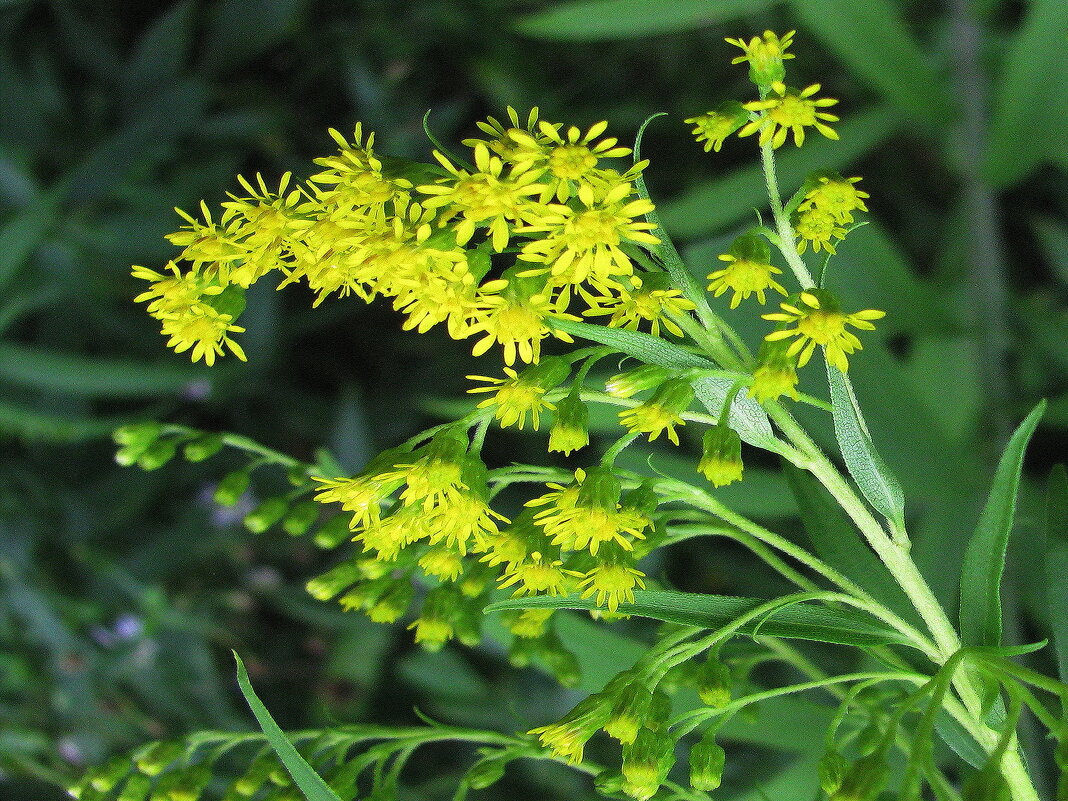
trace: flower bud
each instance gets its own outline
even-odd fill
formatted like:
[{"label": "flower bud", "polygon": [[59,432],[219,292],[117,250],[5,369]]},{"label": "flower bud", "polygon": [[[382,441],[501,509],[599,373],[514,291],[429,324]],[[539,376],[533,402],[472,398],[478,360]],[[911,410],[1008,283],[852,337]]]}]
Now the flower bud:
[{"label": "flower bud", "polygon": [[155,776],[161,773],[185,752],[182,744],[171,742],[156,742],[138,751],[133,758],[134,763],[139,771],[148,776]]},{"label": "flower bud", "polygon": [[580,684],[582,675],[581,670],[576,656],[554,637],[547,637],[539,640],[539,654],[555,678],[562,686],[572,688],[576,687]]},{"label": "flower bud", "polygon": [[131,768],[130,759],[123,757],[114,757],[105,764],[91,773],[87,778],[89,786],[94,790],[100,793],[106,793],[113,789],[123,777],[129,773]]},{"label": "flower bud", "polygon": [[337,515],[324,523],[316,532],[313,539],[316,546],[324,550],[335,548],[343,542],[351,540],[352,536],[348,521],[343,515]]},{"label": "flower bud", "polygon": [[690,784],[696,790],[707,792],[715,790],[720,786],[725,762],[725,750],[715,742],[714,737],[707,735],[690,749]]},{"label": "flower bud", "polygon": [[486,789],[500,780],[504,775],[508,760],[498,753],[484,758],[475,763],[468,771],[464,777],[464,781],[471,789],[478,790]]},{"label": "flower bud", "polygon": [[652,702],[653,694],[639,681],[631,681],[616,693],[610,716],[603,729],[612,737],[627,745],[633,742],[647,715]]},{"label": "flower bud", "polygon": [[183,455],[186,460],[192,462],[202,462],[215,455],[220,451],[224,443],[223,436],[219,434],[205,434],[186,443],[183,448]]},{"label": "flower bud", "polygon": [[605,769],[598,774],[595,780],[595,786],[600,795],[608,797],[614,797],[624,792],[624,786],[626,781],[622,773]]},{"label": "flower bud", "polygon": [[264,533],[279,521],[285,514],[288,509],[288,503],[284,498],[274,497],[265,500],[244,518],[244,526],[251,532],[255,534]]},{"label": "flower bud", "polygon": [[219,483],[214,494],[214,501],[223,506],[234,506],[248,488],[250,480],[248,469],[240,469],[227,474]]},{"label": "flower bud", "polygon": [[414,641],[428,651],[435,652],[441,649],[447,641],[454,636],[454,628],[453,624],[458,612],[456,595],[446,587],[438,587],[427,592],[419,617],[406,628],[415,630]]},{"label": "flower bud", "polygon": [[671,374],[667,369],[658,366],[646,364],[632,370],[615,375],[606,382],[606,393],[618,398],[629,398],[638,393],[656,387],[668,378]]},{"label": "flower bud", "polygon": [[238,795],[247,798],[254,796],[268,779],[269,775],[277,763],[272,751],[260,754],[246,770],[244,774],[233,783],[232,788]]},{"label": "flower bud", "polygon": [[674,741],[669,735],[644,728],[639,730],[633,742],[623,746],[622,770],[625,781],[624,791],[633,798],[643,801],[653,796],[665,779],[674,762]]},{"label": "flower bud", "polygon": [[724,424],[719,423],[706,430],[703,438],[704,452],[697,469],[716,487],[725,486],[742,478],[743,466],[741,455],[741,441],[737,432]]},{"label": "flower bud", "polygon": [[307,592],[319,601],[329,600],[359,580],[361,576],[359,565],[353,561],[349,560],[341,563],[322,574],[308,581],[305,586]]},{"label": "flower bud", "polygon": [[116,444],[125,448],[137,448],[143,450],[156,441],[162,432],[162,426],[158,423],[150,421],[128,424],[115,429],[112,435],[113,440]]},{"label": "flower bud", "polygon": [[147,471],[155,470],[163,466],[173,459],[177,450],[177,442],[173,439],[158,439],[142,452],[137,459],[137,463],[140,468]]},{"label": "flower bud", "polygon": [[589,414],[586,406],[580,399],[577,385],[570,393],[558,402],[553,425],[550,431],[548,450],[552,452],[561,452],[567,455],[589,444]]},{"label": "flower bud", "polygon": [[151,788],[152,781],[150,777],[140,773],[134,773],[129,775],[121,791],[115,801],[146,801]]},{"label": "flower bud", "polygon": [[860,759],[851,766],[843,777],[841,785],[830,797],[830,801],[871,801],[877,797],[889,778],[889,768],[884,759],[878,754],[873,754]]},{"label": "flower bud", "polygon": [[396,581],[370,605],[366,612],[369,619],[377,623],[393,623],[403,615],[408,609],[414,596],[414,589],[407,577]]},{"label": "flower bud", "polygon": [[199,765],[189,770],[184,770],[179,774],[175,774],[175,780],[167,790],[168,801],[198,801],[202,796],[204,790],[210,782],[212,777],[210,768],[205,765]]},{"label": "flower bud", "polygon": [[312,500],[304,500],[292,506],[282,521],[282,528],[291,536],[299,536],[304,534],[319,517],[321,505]]},{"label": "flower bud", "polygon": [[842,785],[843,779],[849,768],[849,763],[839,752],[831,750],[825,753],[818,763],[818,771],[821,788],[828,796],[832,796]]},{"label": "flower bud", "polygon": [[722,708],[731,702],[731,694],[732,678],[728,667],[713,654],[712,653],[701,667],[698,679],[698,693],[703,703],[714,708]]},{"label": "flower bud", "polygon": [[672,703],[670,697],[659,688],[653,691],[653,696],[644,723],[645,727],[653,731],[659,731],[666,727],[672,714]]}]

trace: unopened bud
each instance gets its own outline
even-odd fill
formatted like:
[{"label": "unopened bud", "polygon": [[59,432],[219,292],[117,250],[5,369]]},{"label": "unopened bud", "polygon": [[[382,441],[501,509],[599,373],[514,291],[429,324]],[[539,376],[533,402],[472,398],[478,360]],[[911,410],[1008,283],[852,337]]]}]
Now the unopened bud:
[{"label": "unopened bud", "polygon": [[223,506],[234,506],[247,489],[250,481],[248,470],[241,469],[227,474],[219,483],[214,494],[214,501]]},{"label": "unopened bud", "polygon": [[654,695],[639,681],[633,681],[623,687],[616,695],[609,720],[603,728],[612,737],[624,744],[632,743],[647,716]]},{"label": "unopened bud", "polygon": [[741,441],[738,433],[720,422],[706,430],[703,439],[703,454],[697,469],[716,487],[724,486],[742,479],[743,467],[741,455]]},{"label": "unopened bud", "polygon": [[291,536],[299,536],[305,534],[318,517],[322,505],[312,500],[304,500],[292,506],[282,521],[282,528]]},{"label": "unopened bud", "polygon": [[352,539],[352,533],[347,519],[342,515],[337,515],[324,523],[316,532],[313,538],[315,545],[323,550],[335,548],[342,543]]},{"label": "unopened bud", "polygon": [[170,742],[156,742],[142,749],[133,756],[134,763],[139,771],[148,776],[155,776],[161,773],[173,762],[183,754],[184,750],[181,744]]},{"label": "unopened bud", "polygon": [[629,398],[642,391],[654,388],[670,377],[670,372],[664,368],[649,364],[615,375],[606,382],[606,390],[608,394],[620,398]]},{"label": "unopened bud", "polygon": [[361,578],[359,566],[355,561],[345,561],[317,577],[310,580],[306,583],[306,591],[319,601],[329,600],[353,584]]},{"label": "unopened bud", "polygon": [[205,434],[186,443],[183,448],[183,455],[186,460],[192,462],[202,462],[215,455],[220,451],[224,443],[222,435],[218,434]]},{"label": "unopened bud", "polygon": [[828,796],[832,796],[842,785],[843,779],[849,768],[849,763],[843,756],[836,751],[827,751],[818,763],[818,771],[821,788]]},{"label": "unopened bud", "polygon": [[173,459],[177,450],[177,442],[173,439],[159,439],[144,450],[138,458],[137,463],[140,468],[147,471],[155,470],[163,466]]},{"label": "unopened bud", "polygon": [[264,533],[279,521],[285,514],[288,509],[288,503],[284,498],[274,497],[265,500],[244,518],[244,526],[251,532],[255,534]]},{"label": "unopened bud", "polygon": [[690,753],[690,784],[696,790],[707,792],[715,790],[720,786],[725,762],[725,750],[715,742],[714,737],[707,736],[692,747]]},{"label": "unopened bud", "polygon": [[722,708],[731,702],[731,694],[732,678],[728,667],[714,655],[710,654],[707,660],[701,667],[698,680],[698,693],[703,703],[714,708]]},{"label": "unopened bud", "polygon": [[666,734],[644,728],[639,730],[633,742],[623,747],[622,771],[625,779],[624,791],[633,798],[643,801],[653,796],[665,779],[674,762],[674,740]]},{"label": "unopened bud", "polygon": [[477,790],[485,789],[496,783],[504,776],[507,760],[498,755],[492,755],[484,758],[475,763],[468,771],[464,778],[465,783],[471,788]]}]

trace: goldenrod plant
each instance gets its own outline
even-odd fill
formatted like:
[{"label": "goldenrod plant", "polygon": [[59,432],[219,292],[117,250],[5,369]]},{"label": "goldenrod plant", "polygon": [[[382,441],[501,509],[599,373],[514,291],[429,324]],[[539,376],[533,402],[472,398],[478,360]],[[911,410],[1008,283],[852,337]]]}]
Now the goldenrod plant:
[{"label": "goldenrod plant", "polygon": [[[82,801],[402,798],[401,771],[420,746],[445,740],[477,744],[478,756],[452,796],[458,800],[498,782],[515,759],[550,759],[590,777],[598,794],[611,798],[713,799],[733,766],[729,735],[760,704],[797,695],[824,708],[823,758],[808,767],[812,792],[832,801],[948,799],[1038,801],[1016,734],[1022,715],[1034,716],[1062,772],[1056,798],[1068,799],[1068,685],[1022,665],[1016,657],[1045,645],[1003,646],[1000,584],[1025,448],[1045,409],[1040,403],[1010,438],[960,569],[960,614],[943,607],[913,560],[905,495],[870,435],[848,373],[884,312],[847,306],[839,298],[851,275],[834,269],[837,251],[875,205],[858,176],[817,170],[797,186],[781,186],[775,161],[782,148],[807,148],[815,135],[837,141],[840,109],[818,84],[791,84],[793,31],[727,39],[754,92],[684,120],[709,153],[734,135],[756,145],[769,200],[698,281],[661,223],[643,176],[656,167],[639,156],[644,126],[632,148],[622,145],[603,121],[584,129],[510,107],[455,150],[436,140],[426,164],[395,159],[359,124],[350,137],[332,129],[337,148],[306,180],[246,178],[217,212],[204,205],[168,238],[181,252],[162,269],[133,268],[148,285],[136,299],[158,320],[169,347],[209,365],[228,355],[242,359],[244,292],[257,282],[308,287],[315,306],[355,300],[391,304],[406,330],[467,341],[486,366],[471,379],[469,412],[386,449],[350,476],[323,451],[315,463],[303,462],[235,434],[206,432],[166,422],[131,425],[115,431],[119,462],[155,471],[177,455],[202,462],[226,447],[247,453],[247,465],[221,478],[214,500],[233,506],[258,471],[283,470],[292,489],[263,500],[243,518],[252,533],[277,527],[339,553],[335,566],[306,582],[312,597],[408,630],[429,651],[500,641],[515,667],[538,663],[565,685],[578,685],[580,664],[558,628],[578,612],[602,627],[624,619],[661,621],[652,645],[560,719],[517,732],[477,730],[427,720],[424,727],[345,725],[284,735],[256,696],[239,659],[239,680],[263,734],[208,732],[143,748],[92,771],[70,791]],[[774,599],[676,592],[651,565],[659,550],[698,537],[727,538],[750,550],[795,589]],[[720,489],[745,479],[744,459],[777,459],[803,503],[812,548],[752,520],[725,501]],[[499,429],[533,430],[546,441],[547,464],[486,464],[483,445]],[[653,455],[640,470],[620,457],[643,439],[690,460],[688,474],[661,471]],[[834,657],[820,665],[792,643],[800,639],[857,652],[859,668],[841,671]],[[614,758],[602,765],[586,758],[594,737],[618,741]],[[801,411],[829,419],[834,442],[821,442],[801,421]],[[761,687],[750,674],[766,662],[784,666],[782,684]],[[1050,517],[1064,524],[1064,473],[1054,483]],[[799,391],[800,371],[827,375],[819,395]],[[591,444],[591,421],[609,411],[605,448]],[[234,777],[215,767],[241,748],[245,771]],[[763,336],[752,342],[736,330],[745,317]],[[729,308],[717,314],[711,301],[729,293]]]}]

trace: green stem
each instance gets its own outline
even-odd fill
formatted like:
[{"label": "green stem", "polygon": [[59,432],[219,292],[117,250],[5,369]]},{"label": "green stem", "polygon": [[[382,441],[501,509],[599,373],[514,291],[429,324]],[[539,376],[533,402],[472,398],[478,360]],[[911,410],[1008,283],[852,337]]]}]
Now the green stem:
[{"label": "green stem", "polygon": [[776,175],[773,147],[769,143],[760,146],[762,165],[771,204],[771,209],[779,238],[778,246],[803,290],[814,288],[816,285],[808,269],[797,250],[795,233],[784,211]]}]

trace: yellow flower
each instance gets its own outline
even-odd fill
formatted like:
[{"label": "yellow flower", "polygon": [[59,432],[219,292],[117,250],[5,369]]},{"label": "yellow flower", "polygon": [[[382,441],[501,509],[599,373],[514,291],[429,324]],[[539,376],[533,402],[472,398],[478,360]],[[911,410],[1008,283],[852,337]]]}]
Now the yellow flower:
[{"label": "yellow flower", "polygon": [[618,552],[611,557],[601,560],[592,568],[586,572],[578,585],[583,588],[582,598],[596,595],[596,604],[600,607],[606,606],[610,612],[616,612],[620,603],[633,603],[635,588],[644,589],[645,585],[642,579],[646,575],[629,564],[623,554]]},{"label": "yellow flower", "polygon": [[738,432],[721,423],[707,429],[703,438],[703,454],[697,469],[716,487],[724,486],[742,479],[743,467],[741,456],[741,443]]},{"label": "yellow flower", "polygon": [[162,317],[162,333],[170,338],[166,344],[179,354],[190,349],[192,361],[204,360],[207,365],[212,366],[217,356],[224,355],[224,346],[244,362],[246,357],[240,345],[228,335],[243,332],[245,328],[233,324],[233,316],[219,311],[205,303],[197,303],[187,309],[170,312]]},{"label": "yellow flower", "polygon": [[550,431],[548,446],[549,452],[561,452],[567,455],[589,444],[589,414],[587,406],[581,401],[577,385],[568,395],[561,399],[557,405],[554,423]]},{"label": "yellow flower", "polygon": [[470,328],[470,335],[486,334],[472,348],[473,355],[478,356],[484,353],[495,343],[502,344],[504,360],[507,365],[514,364],[517,357],[525,363],[536,363],[540,360],[542,339],[551,336],[566,342],[573,342],[572,338],[564,332],[552,329],[544,322],[548,317],[578,319],[571,315],[565,315],[557,311],[546,292],[538,289],[538,282],[516,277],[487,282],[480,288],[478,310]]},{"label": "yellow flower", "polygon": [[530,730],[527,734],[538,735],[542,745],[552,751],[555,756],[566,758],[570,764],[576,764],[582,761],[585,743],[607,722],[611,711],[611,700],[599,692],[583,700],[562,719],[556,723]]},{"label": "yellow flower", "polygon": [[704,148],[705,152],[712,150],[719,152],[724,141],[748,121],[748,113],[741,103],[734,101],[727,101],[714,110],[685,120],[684,122],[695,126],[692,132],[698,142],[704,142]]},{"label": "yellow flower", "polygon": [[823,346],[828,363],[845,373],[848,369],[848,355],[863,347],[858,338],[846,328],[847,324],[862,330],[874,330],[875,326],[869,321],[884,318],[885,312],[877,310],[865,310],[847,315],[841,311],[835,298],[825,290],[810,290],[801,293],[796,304],[785,302],[780,304],[782,312],[762,315],[766,319],[786,325],[793,324],[795,328],[784,328],[767,335],[765,339],[772,342],[797,337],[787,350],[787,356],[798,356],[797,366],[804,366],[809,360],[817,344]]},{"label": "yellow flower", "polygon": [[546,146],[552,141],[539,132],[539,107],[533,107],[528,113],[525,123],[521,122],[517,110],[510,106],[506,108],[509,126],[491,116],[485,121],[476,121],[476,126],[490,137],[489,139],[471,138],[462,140],[463,144],[473,148],[480,144],[484,144],[495,155],[510,164],[516,163],[520,154],[524,151],[515,138],[515,134],[522,134],[534,138],[538,146]]},{"label": "yellow flower", "polygon": [[739,38],[726,38],[725,41],[742,49],[743,55],[735,57],[731,63],[736,64],[748,61],[750,65],[750,79],[759,86],[766,86],[785,79],[785,69],[782,61],[796,57],[785,52],[791,44],[795,31],[789,31],[780,38],[772,31],[766,30],[761,37],[754,36],[748,42]]},{"label": "yellow flower", "polygon": [[694,392],[689,382],[677,379],[667,381],[659,386],[654,394],[650,399],[635,407],[621,411],[619,415],[621,422],[631,433],[647,433],[650,441],[656,440],[660,434],[666,432],[670,441],[676,445],[680,442],[674,426],[685,424],[680,415],[688,408],[694,397]]},{"label": "yellow flower", "polygon": [[213,283],[193,269],[183,274],[173,261],[166,265],[172,276],[165,275],[142,266],[133,266],[132,273],[133,277],[152,282],[147,290],[134,298],[134,302],[151,301],[146,310],[153,316],[159,318],[164,315],[182,312],[201,302],[204,296],[217,295],[223,291],[223,287]]},{"label": "yellow flower", "polygon": [[774,148],[780,147],[792,130],[795,145],[799,147],[804,143],[806,126],[811,126],[828,138],[837,140],[840,136],[823,121],[834,122],[840,118],[819,109],[835,105],[839,101],[831,98],[809,99],[821,89],[820,84],[813,84],[800,91],[779,82],[771,84],[773,97],[745,104],[745,110],[763,112],[759,118],[748,123],[738,133],[739,137],[744,137],[760,131],[759,144],[763,146],[770,143]]},{"label": "yellow flower", "polygon": [[788,395],[796,401],[799,397],[796,387],[799,379],[796,370],[796,356],[786,354],[790,346],[782,341],[765,341],[761,343],[757,359],[758,365],[754,372],[753,380],[749,388],[749,394],[760,403],[770,400],[774,400],[784,394]]},{"label": "yellow flower", "polygon": [[570,578],[579,574],[564,569],[562,560],[549,557],[538,551],[532,551],[524,561],[509,565],[500,580],[499,587],[503,589],[518,584],[512,596],[535,595],[547,595],[554,596],[566,594]]},{"label": "yellow flower", "polygon": [[418,561],[418,565],[426,575],[437,577],[443,581],[452,582],[462,573],[464,565],[462,557],[459,553],[444,545],[437,545],[430,548]]},{"label": "yellow flower", "polygon": [[798,207],[798,211],[818,210],[829,215],[841,223],[850,223],[854,221],[853,210],[869,211],[863,201],[871,195],[854,186],[862,179],[858,177],[845,179],[838,175],[820,175],[817,179],[817,185],[806,193],[803,200]]},{"label": "yellow flower", "polygon": [[481,401],[477,408],[496,407],[495,418],[499,420],[502,429],[515,424],[519,430],[523,430],[528,415],[532,417],[534,431],[538,430],[540,423],[540,414],[543,409],[556,409],[555,404],[545,401],[543,395],[554,388],[568,376],[570,367],[567,362],[557,357],[551,357],[519,373],[508,367],[503,368],[508,378],[468,375],[468,379],[486,382],[496,386],[478,387],[468,390],[469,393],[494,392],[494,396]]},{"label": "yellow flower", "polygon": [[431,196],[422,202],[424,207],[432,209],[444,207],[444,212],[438,222],[441,226],[458,214],[462,219],[455,227],[457,245],[466,245],[472,238],[477,227],[486,225],[494,251],[500,252],[507,248],[513,225],[538,219],[541,212],[530,198],[541,193],[542,187],[537,182],[540,172],[523,165],[515,165],[505,174],[502,159],[491,155],[485,144],[479,143],[474,148],[476,172],[471,173],[454,165],[443,155],[435,150],[434,156],[453,176],[436,184],[418,186],[418,191]]},{"label": "yellow flower", "polygon": [[[660,326],[676,336],[683,336],[683,330],[671,319],[671,315],[682,315],[695,308],[695,304],[683,296],[681,290],[670,287],[665,273],[645,273],[640,280],[640,285],[625,292],[620,297],[610,296],[587,299],[593,302],[591,308],[583,312],[583,316],[594,316],[611,315],[608,326],[634,330],[638,330],[641,321],[650,321],[650,333],[654,336],[660,336]],[[630,281],[636,285],[639,281],[635,275]]]},{"label": "yellow flower", "polygon": [[369,133],[364,143],[361,123],[357,122],[351,143],[337,130],[329,128],[329,135],[339,146],[339,155],[314,159],[316,164],[327,169],[309,178],[317,190],[316,199],[323,210],[345,217],[370,214],[380,215],[389,202],[402,199],[406,201],[413,184],[408,180],[398,177],[385,178],[382,161],[373,153],[374,133]]},{"label": "yellow flower", "polygon": [[[181,258],[192,263],[195,270],[207,265],[210,272],[215,272],[222,266],[238,262],[247,256],[249,250],[239,242],[233,225],[228,226],[215,223],[206,203],[201,201],[200,208],[206,222],[202,223],[181,209],[174,210],[189,224],[165,237],[175,246],[183,248]],[[225,277],[220,277],[221,282],[226,284]]]},{"label": "yellow flower", "polygon": [[517,230],[524,234],[541,235],[524,246],[519,256],[520,260],[547,265],[542,268],[527,270],[522,275],[529,276],[546,274],[550,288],[563,290],[557,299],[557,307],[562,311],[568,306],[571,288],[586,284],[603,294],[623,288],[616,278],[632,275],[634,270],[631,260],[621,247],[626,244],[656,245],[661,241],[648,232],[656,226],[637,220],[655,209],[650,201],[638,198],[631,199],[633,188],[630,184],[619,184],[602,199],[597,199],[587,186],[579,189],[577,206],[553,205],[538,223],[521,227]]},{"label": "yellow flower", "polygon": [[381,521],[381,505],[403,482],[399,476],[383,481],[379,475],[361,475],[352,478],[330,479],[313,476],[313,479],[321,484],[321,488],[314,497],[320,503],[339,502],[342,506],[342,510],[354,513],[349,527],[353,531],[377,524]]},{"label": "yellow flower", "polygon": [[729,306],[733,309],[752,294],[756,294],[761,305],[766,302],[766,291],[771,288],[785,296],[788,292],[772,276],[783,272],[770,263],[770,249],[766,240],[755,234],[746,234],[735,239],[729,253],[718,255],[718,259],[727,263],[727,266],[708,275],[709,282],[708,289],[717,298],[729,289],[734,292]]},{"label": "yellow flower", "polygon": [[846,235],[848,230],[840,226],[838,219],[829,212],[816,208],[811,208],[798,214],[796,218],[795,229],[799,237],[797,248],[799,254],[803,254],[810,243],[814,252],[818,252],[822,249],[832,254],[836,253],[834,239],[842,240]]}]

